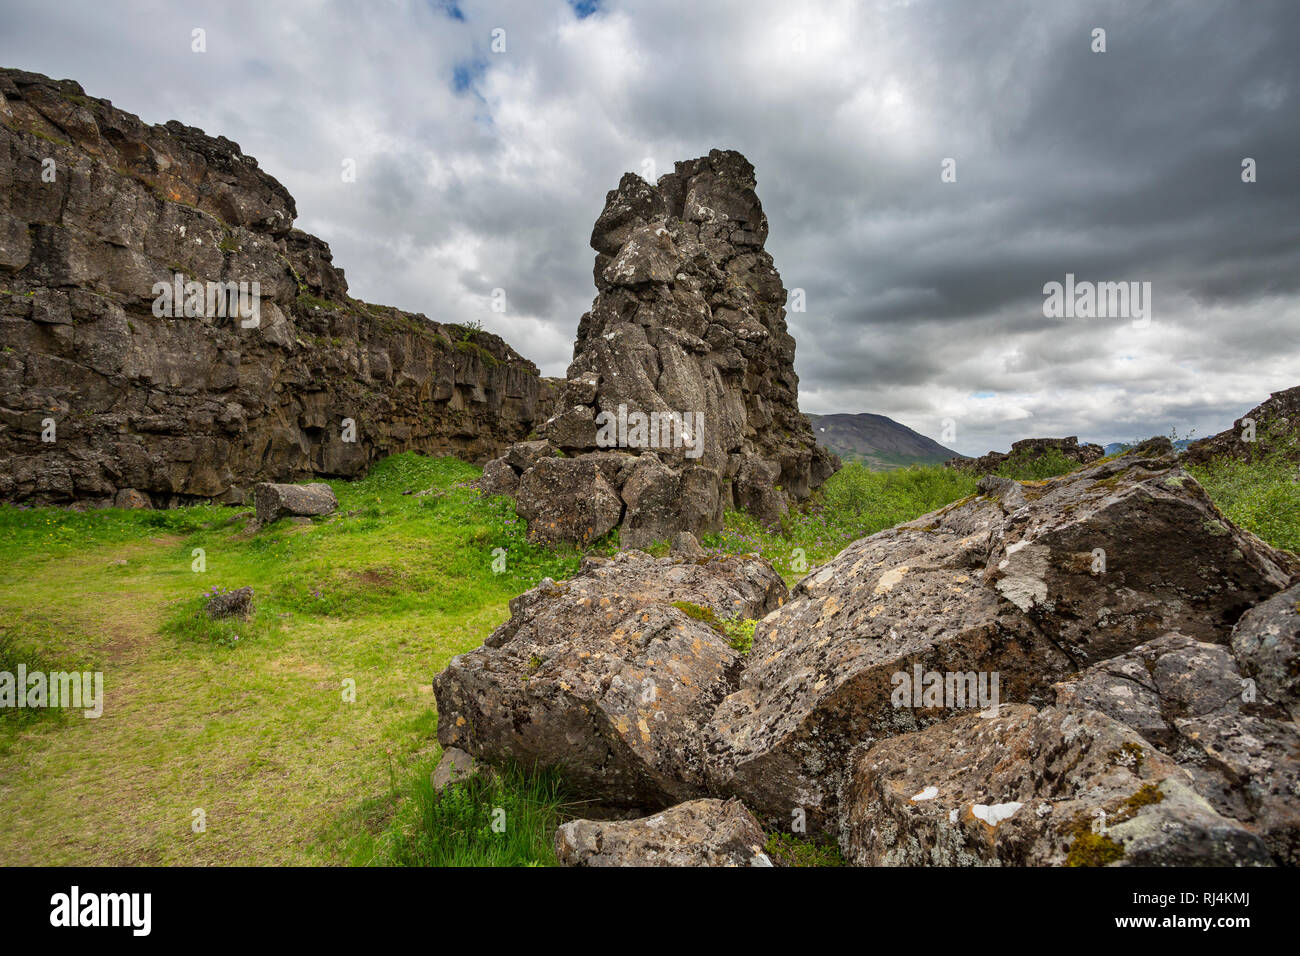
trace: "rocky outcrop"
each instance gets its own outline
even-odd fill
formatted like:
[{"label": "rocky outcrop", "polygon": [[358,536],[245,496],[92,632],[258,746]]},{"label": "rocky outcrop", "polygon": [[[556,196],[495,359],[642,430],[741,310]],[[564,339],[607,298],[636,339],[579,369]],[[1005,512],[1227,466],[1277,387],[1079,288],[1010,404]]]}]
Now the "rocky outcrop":
[{"label": "rocky outcrop", "polygon": [[1232,427],[1216,435],[1193,442],[1187,446],[1187,461],[1196,464],[1205,464],[1217,458],[1229,458],[1244,461],[1255,461],[1277,454],[1300,465],[1300,385],[1283,391],[1272,393],[1268,399],[1235,421]]},{"label": "rocky outcrop", "polygon": [[1088,443],[1080,444],[1076,435],[1065,438],[1032,438],[1014,442],[1009,453],[992,451],[978,458],[956,457],[943,462],[947,467],[982,475],[996,473],[999,467],[1009,461],[1013,463],[1030,461],[1052,452],[1057,452],[1081,465],[1096,462],[1105,456],[1105,450],[1099,445]]},{"label": "rocky outcrop", "polygon": [[851,748],[921,727],[951,714],[951,705],[899,707],[893,697],[897,673],[998,674],[1001,700],[1050,704],[1053,682],[1096,661],[1109,659],[1170,630],[1225,645],[1241,613],[1284,587],[1300,567],[1294,556],[1273,549],[1223,519],[1198,484],[1169,458],[1129,455],[1038,484],[986,477],[976,497],[853,544],[798,584],[785,607],[760,623],[738,691],[722,703],[710,724],[710,778],[715,791],[741,795],[752,810],[769,820],[787,820],[796,809],[807,813],[811,826],[835,826],[838,781],[826,768],[844,766]]},{"label": "rocky outcrop", "polygon": [[[868,864],[1169,865],[1293,863],[1300,799],[1296,663],[1300,658],[1300,558],[1270,547],[1224,519],[1163,441],[1047,481],[1022,482],[986,475],[976,495],[906,524],[860,540],[800,582],[786,601],[767,562],[621,554],[612,562],[589,562],[574,582],[540,587],[512,604],[512,618],[480,650],[456,659],[437,680],[441,741],[479,756],[561,766],[586,799],[624,813],[707,797],[740,799],[763,826],[834,839],[851,861]],[[731,650],[719,621],[759,616],[747,655]]]},{"label": "rocky outcrop", "polygon": [[[605,525],[568,514],[569,501],[537,494],[528,471],[542,467],[546,485],[591,489],[592,459],[597,461],[603,482],[592,490],[603,497],[614,491],[623,512],[615,518],[624,547],[642,547],[678,532],[719,530],[725,508],[747,508],[767,524],[776,523],[792,502],[805,497],[838,467],[838,459],[815,443],[811,428],[798,409],[793,340],[784,322],[786,290],[764,245],[769,227],[756,194],[753,167],[738,152],[714,150],[706,157],[680,163],[653,186],[630,172],[609,195],[592,235],[598,296],[579,324],[574,356],[551,417],[537,431],[563,458],[536,464],[505,456],[520,481],[520,513],[548,539],[586,540],[587,529]],[[638,459],[612,467],[611,451]]]},{"label": "rocky outcrop", "polygon": [[[157,506],[200,499],[243,502],[257,481],[295,481],[317,476],[355,477],[379,457],[409,449],[485,461],[529,433],[538,414],[538,369],[493,335],[354,300],[324,241],[292,228],[297,209],[287,191],[232,142],[174,122],[152,126],[84,92],[76,83],[0,69],[0,410],[0,499],[109,505],[127,489]],[[245,283],[243,303],[214,292],[215,283]]]},{"label": "rocky outcrop", "polygon": [[742,657],[710,621],[763,617],[786,597],[786,585],[766,561],[735,558],[689,561],[679,558],[656,559],[637,551],[621,551],[611,559],[587,557],[578,576],[559,584],[548,580],[510,602],[512,616],[477,649],[454,658],[433,681],[439,716],[438,740],[444,748],[457,747],[487,761],[559,767],[575,792],[613,806],[655,809],[705,794],[702,730],[720,700],[734,688]]},{"label": "rocky outcrop", "polygon": [[770,867],[774,864],[763,850],[766,834],[738,800],[701,799],[684,803],[644,819],[623,821],[575,820],[562,825],[554,836],[556,853],[561,865],[595,867],[626,866],[663,866],[722,867],[751,866]]}]

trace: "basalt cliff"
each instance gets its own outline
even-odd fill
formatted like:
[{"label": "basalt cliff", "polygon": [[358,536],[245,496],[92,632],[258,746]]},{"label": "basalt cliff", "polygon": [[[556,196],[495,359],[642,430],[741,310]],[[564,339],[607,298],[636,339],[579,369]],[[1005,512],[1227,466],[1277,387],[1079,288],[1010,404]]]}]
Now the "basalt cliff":
[{"label": "basalt cliff", "polygon": [[[78,84],[14,70],[0,72],[0,500],[103,505],[123,500],[160,506],[202,499],[243,503],[256,482],[356,476],[384,455],[411,450],[484,461],[528,434],[549,409],[537,368],[494,335],[355,300],[324,241],[293,228],[296,210],[289,192],[232,142],[174,122],[154,126],[85,93]],[[226,296],[206,294],[215,283],[242,283],[257,312],[231,315]],[[179,290],[159,307],[161,283]]]}]

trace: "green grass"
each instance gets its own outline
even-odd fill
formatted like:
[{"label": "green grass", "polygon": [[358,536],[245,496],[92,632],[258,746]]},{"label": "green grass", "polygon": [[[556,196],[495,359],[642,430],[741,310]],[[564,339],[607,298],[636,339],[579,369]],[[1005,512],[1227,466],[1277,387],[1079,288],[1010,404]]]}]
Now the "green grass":
[{"label": "green grass", "polygon": [[1294,459],[1297,437],[1285,439],[1271,435],[1267,443],[1260,442],[1264,450],[1249,462],[1227,457],[1216,458],[1204,466],[1190,465],[1187,470],[1198,480],[1221,511],[1231,520],[1275,547],[1300,553],[1300,467]]},{"label": "green grass", "polygon": [[916,466],[888,471],[873,471],[859,464],[847,464],[824,484],[811,503],[785,517],[781,530],[769,531],[746,512],[727,512],[722,533],[702,536],[701,542],[710,553],[757,553],[766,558],[792,583],[814,565],[824,563],[853,541],[920,516],[976,492],[978,477],[940,466]]},{"label": "green grass", "polygon": [[[431,680],[454,655],[472,649],[509,616],[508,600],[548,576],[560,580],[578,570],[579,551],[530,546],[512,504],[459,486],[480,471],[458,461],[404,454],[381,461],[364,480],[334,483],[341,514],[298,525],[285,520],[252,534],[236,508],[201,505],[165,511],[78,511],[0,507],[0,670],[103,670],[105,715],[92,721],[70,711],[0,711],[0,832],[25,836],[0,843],[0,864],[163,864],[552,865],[551,837],[558,822],[577,812],[554,775],[509,770],[501,782],[433,794],[429,776],[441,755]],[[853,541],[973,494],[977,477],[936,466],[876,472],[851,464],[832,477],[808,506],[788,516],[779,532],[766,531],[745,514],[729,513],[724,531],[703,540],[715,552],[764,554],[793,582]],[[1279,458],[1246,466],[1224,461],[1194,472],[1228,516],[1280,547],[1300,546],[1295,470]],[[202,611],[209,590],[247,585],[255,589],[255,613],[247,620],[210,621]],[[751,645],[754,623],[678,604],[715,627],[742,653]],[[771,850],[793,865],[835,863],[818,848],[777,836]],[[203,833],[191,828],[195,808],[207,815]],[[1029,476],[1060,464],[1026,464]],[[194,572],[199,548],[207,570]]]},{"label": "green grass", "polygon": [[[508,600],[547,576],[563,579],[576,571],[581,555],[573,548],[534,548],[509,503],[454,486],[480,473],[465,463],[408,454],[386,459],[361,482],[334,482],[342,516],[301,526],[284,521],[251,535],[235,517],[242,509],[200,506],[164,511],[73,511],[0,506],[0,616],[8,657],[104,671],[105,713],[96,721],[69,714],[0,719],[0,832],[30,835],[0,846],[0,864],[284,864],[357,862],[356,836],[340,830],[340,819],[361,826],[360,805],[415,798],[411,782],[439,758],[431,679],[454,655],[471,649],[508,617]],[[252,585],[257,611],[251,620],[209,621],[202,612],[206,591]],[[190,825],[195,807],[206,813],[206,832],[195,834]],[[207,571],[193,572],[196,547],[204,550]],[[356,703],[342,700],[346,681],[355,684]],[[503,552],[506,570],[494,574],[493,559]]]},{"label": "green grass", "polygon": [[1022,451],[1009,457],[998,466],[995,473],[999,476],[1021,481],[1034,481],[1043,480],[1067,473],[1080,467],[1079,463],[1056,448],[1047,448],[1043,454],[1035,456]]},{"label": "green grass", "polygon": [[566,802],[563,782],[554,771],[528,771],[516,767],[506,768],[491,780],[476,779],[435,791],[430,777],[435,762],[429,760],[402,787],[395,784],[391,793],[361,810],[361,818],[380,822],[379,827],[351,826],[347,820],[340,821],[338,832],[344,836],[344,860],[355,865],[400,866],[556,866],[552,837],[559,824],[575,816],[575,808]]}]

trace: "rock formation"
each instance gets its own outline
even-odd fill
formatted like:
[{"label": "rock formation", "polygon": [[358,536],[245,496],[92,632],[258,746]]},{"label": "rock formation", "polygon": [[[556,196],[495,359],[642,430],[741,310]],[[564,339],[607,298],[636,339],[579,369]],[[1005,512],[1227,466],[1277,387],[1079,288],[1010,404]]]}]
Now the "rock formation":
[{"label": "rock formation", "polygon": [[[1300,558],[1271,548],[1223,517],[1163,441],[1047,481],[1019,482],[988,475],[974,497],[856,542],[802,580],[788,597],[769,565],[760,559],[657,558],[626,550],[612,562],[590,561],[572,582],[543,585],[512,602],[512,618],[479,649],[457,658],[436,679],[440,741],[492,762],[506,759],[558,766],[585,798],[624,815],[704,798],[737,798],[767,827],[834,839],[849,861],[870,864],[1227,864],[1295,863],[1300,820],[1297,663],[1300,659]],[[760,617],[747,655],[732,650],[714,624],[730,617]]]},{"label": "rock formation", "polygon": [[1014,442],[1009,453],[992,451],[978,458],[956,457],[944,462],[945,466],[981,475],[995,473],[1000,465],[1009,460],[1019,461],[1032,460],[1052,451],[1058,452],[1080,464],[1089,464],[1103,458],[1106,453],[1101,446],[1090,443],[1080,444],[1076,435],[1065,438],[1032,438]]},{"label": "rock formation", "polygon": [[[724,508],[745,508],[769,524],[833,473],[839,461],[816,443],[808,422],[798,411],[793,341],[784,324],[786,290],[764,245],[769,227],[756,194],[753,166],[737,152],[713,150],[707,157],[679,163],[653,186],[629,172],[609,195],[592,235],[598,296],[579,324],[574,355],[552,417],[537,429],[546,445],[493,464],[493,489],[517,495],[519,512],[537,539],[586,541],[620,525],[623,545],[639,548],[680,531],[720,530]],[[574,502],[594,501],[575,515]]]},{"label": "rock formation", "polygon": [[[153,126],[84,93],[78,84],[14,70],[0,70],[0,474],[0,499],[111,505],[116,498],[160,505],[202,499],[243,502],[257,481],[294,481],[316,476],[355,476],[383,455],[409,450],[486,460],[529,433],[538,410],[538,369],[493,335],[354,300],[324,241],[292,228],[297,209],[289,193],[232,142],[174,122]],[[215,283],[246,283],[245,311],[235,316],[225,295],[210,295]],[[161,302],[159,289],[175,288],[176,277],[199,285]]]},{"label": "rock formation", "polygon": [[1216,458],[1226,457],[1244,461],[1255,461],[1277,452],[1300,465],[1300,385],[1283,391],[1272,393],[1268,399],[1235,421],[1231,428],[1220,433],[1191,443],[1186,452],[1189,461],[1196,464],[1204,464]]}]

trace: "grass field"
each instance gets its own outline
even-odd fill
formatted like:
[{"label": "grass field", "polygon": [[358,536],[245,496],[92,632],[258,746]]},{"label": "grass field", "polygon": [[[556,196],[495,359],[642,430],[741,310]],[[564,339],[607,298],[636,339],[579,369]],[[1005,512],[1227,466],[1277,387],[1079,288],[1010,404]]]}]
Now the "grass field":
[{"label": "grass field", "polygon": [[[553,864],[549,838],[557,822],[576,811],[556,777],[515,769],[496,785],[435,795],[428,780],[439,756],[431,678],[454,655],[471,649],[508,616],[508,600],[548,576],[560,579],[577,571],[579,552],[531,547],[510,503],[457,486],[479,474],[472,465],[408,454],[386,459],[362,482],[334,482],[341,515],[302,524],[285,521],[252,535],[236,509],[203,505],[160,512],[0,508],[0,670],[96,670],[105,673],[104,716],[87,720],[75,712],[0,709],[0,864]],[[817,505],[789,517],[781,534],[764,531],[745,515],[728,514],[726,530],[703,541],[714,551],[759,552],[773,560],[791,583],[851,541],[973,493],[976,478],[936,467],[874,472],[850,464],[828,482]],[[1225,464],[1197,474],[1232,517],[1276,544],[1296,548],[1300,524],[1294,480],[1284,467],[1239,471]],[[256,590],[257,615],[250,621],[212,623],[200,612],[207,592],[248,585]],[[773,845],[786,860],[834,862],[821,848],[805,850],[774,834]],[[490,814],[504,810],[504,833],[491,829]],[[1030,477],[1065,465],[1036,463]]]}]

